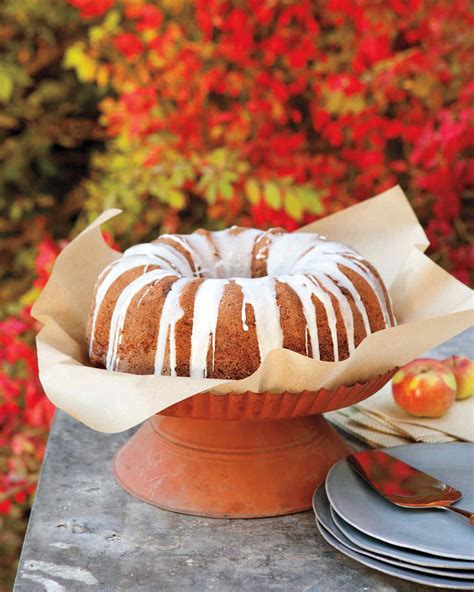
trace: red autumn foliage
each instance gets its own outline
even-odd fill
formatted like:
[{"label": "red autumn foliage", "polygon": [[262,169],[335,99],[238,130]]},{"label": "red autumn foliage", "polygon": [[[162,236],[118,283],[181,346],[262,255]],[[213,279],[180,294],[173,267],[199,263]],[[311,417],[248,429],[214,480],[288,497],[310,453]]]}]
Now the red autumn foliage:
[{"label": "red autumn foliage", "polygon": [[[91,34],[80,41],[83,62],[81,73],[88,85],[95,81],[105,97],[100,106],[108,138],[128,139],[144,153],[141,164],[148,171],[165,164],[170,152],[179,154],[190,163],[202,159],[206,168],[213,152],[223,149],[236,157],[241,168],[209,191],[210,183],[203,191],[201,172],[176,183],[174,202],[166,202],[167,213],[161,220],[162,228],[177,228],[181,212],[190,211],[191,201],[201,199],[209,221],[253,223],[257,226],[282,226],[290,229],[373,195],[398,182],[405,188],[431,240],[433,256],[466,284],[474,264],[474,247],[470,241],[467,209],[474,187],[473,145],[474,85],[469,75],[473,60],[472,35],[474,20],[468,0],[388,0],[384,3],[344,0],[270,2],[258,0],[193,0],[186,3],[109,0],[68,0],[89,27]],[[6,447],[9,459],[0,471],[0,513],[9,513],[12,502],[25,508],[34,485],[53,408],[40,390],[32,339],[36,327],[24,305],[21,311],[0,321],[0,447]],[[33,292],[44,285],[59,247],[48,236],[39,244]],[[300,201],[286,187],[306,187],[317,204]],[[249,181],[253,183],[254,195],[250,197]]]},{"label": "red autumn foliage", "polygon": [[115,0],[70,0],[70,4],[76,8],[79,9],[81,17],[85,19],[91,19],[102,16],[106,12],[115,4]]},{"label": "red autumn foliage", "polygon": [[[173,150],[190,160],[222,147],[239,155],[248,169],[223,190],[204,192],[211,218],[227,208],[234,216],[261,225],[283,225],[289,228],[371,196],[399,182],[406,190],[432,241],[433,256],[465,282],[469,274],[469,230],[464,221],[473,186],[474,86],[469,75],[474,53],[469,35],[474,23],[468,0],[391,0],[383,4],[366,1],[326,0],[316,6],[309,0],[284,2],[194,0],[181,8],[153,1],[116,2],[113,9],[121,15],[111,38],[119,53],[112,55],[107,33],[89,47],[89,55],[108,68],[110,87],[102,104],[103,120],[111,137],[130,138],[146,149],[141,163],[146,167],[166,166],[167,151]],[[256,179],[258,183],[289,181],[295,186],[304,185],[317,191],[320,208],[287,200],[280,184],[280,198],[270,198],[262,189],[259,203],[246,197],[246,179]],[[198,177],[177,189],[184,192],[188,201],[204,194]]]},{"label": "red autumn foliage", "polygon": [[[7,464],[0,472],[0,514],[8,514],[13,500],[18,505],[27,507],[28,497],[34,492],[40,466],[44,453],[47,432],[54,413],[54,407],[45,396],[39,381],[36,351],[30,344],[39,327],[29,314],[30,306],[24,306],[17,315],[0,320],[0,447],[10,453],[0,459]],[[45,285],[59,249],[49,236],[40,243],[35,261],[36,275],[33,289],[40,289]]]},{"label": "red autumn foliage", "polygon": [[142,53],[144,49],[144,45],[140,38],[135,35],[131,33],[121,33],[114,38],[113,42],[118,51],[126,58],[131,59],[138,55]]}]

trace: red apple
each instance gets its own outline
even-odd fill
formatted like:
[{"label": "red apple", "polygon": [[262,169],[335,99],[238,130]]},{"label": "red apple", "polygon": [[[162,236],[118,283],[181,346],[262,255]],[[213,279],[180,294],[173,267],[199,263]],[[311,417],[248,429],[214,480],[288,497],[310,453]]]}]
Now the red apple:
[{"label": "red apple", "polygon": [[440,417],[453,405],[456,395],[456,380],[454,375],[444,363],[433,359],[415,359],[403,367],[396,373],[392,380],[392,391],[395,402],[403,409],[412,415],[420,417]]},{"label": "red apple", "polygon": [[442,361],[446,364],[454,375],[457,383],[457,392],[456,399],[460,400],[468,398],[474,395],[474,361],[465,356],[458,355],[454,355]]}]

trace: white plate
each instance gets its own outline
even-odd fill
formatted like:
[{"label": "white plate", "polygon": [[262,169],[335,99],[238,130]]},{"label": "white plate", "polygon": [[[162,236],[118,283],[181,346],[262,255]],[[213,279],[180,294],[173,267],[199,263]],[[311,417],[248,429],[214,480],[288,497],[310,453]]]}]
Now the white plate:
[{"label": "white plate", "polygon": [[[416,510],[398,507],[388,502],[352,471],[345,460],[341,460],[332,467],[326,480],[326,490],[331,506],[343,520],[362,532],[376,539],[407,549],[412,549],[433,555],[455,559],[474,561],[474,528],[464,519],[447,511],[431,509]],[[447,444],[414,444],[386,449],[384,451],[455,487],[464,494],[458,505],[474,512],[474,445],[463,443],[449,443]]]},{"label": "white plate", "polygon": [[[406,562],[398,558],[396,554],[383,555],[361,548],[355,544],[345,536],[344,532],[339,529],[334,514],[331,510],[324,486],[321,486],[314,495],[313,500],[313,507],[317,520],[342,544],[352,550],[380,561],[410,570],[418,571],[450,578],[471,580],[469,581],[474,588],[474,573],[469,571],[452,569],[450,565],[446,565],[452,560],[434,558],[434,560],[443,561],[445,565],[435,567]],[[464,562],[453,560],[456,563],[463,565]],[[416,552],[411,552],[415,556],[420,554]],[[391,548],[397,550],[396,546]],[[414,557],[410,558],[414,561]]]},{"label": "white plate", "polygon": [[327,542],[344,554],[357,561],[380,572],[410,581],[434,587],[446,589],[469,590],[473,590],[474,585],[473,581],[452,579],[425,573],[417,572],[392,565],[383,562],[356,552],[346,547],[340,542],[316,520],[318,527],[320,533]]},{"label": "white plate", "polygon": [[[339,531],[356,546],[381,556],[395,557],[404,562],[422,566],[443,569],[465,570],[468,573],[474,571],[474,562],[453,559],[426,554],[415,550],[407,549],[388,544],[368,536],[356,529],[346,522],[331,508],[331,516],[335,524]],[[474,578],[474,573],[471,573],[470,577]]]}]

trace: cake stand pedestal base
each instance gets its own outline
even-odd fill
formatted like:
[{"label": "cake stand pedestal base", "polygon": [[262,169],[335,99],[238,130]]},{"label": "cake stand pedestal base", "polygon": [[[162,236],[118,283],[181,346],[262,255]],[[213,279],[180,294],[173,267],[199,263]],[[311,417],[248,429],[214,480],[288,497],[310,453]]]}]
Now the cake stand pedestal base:
[{"label": "cake stand pedestal base", "polygon": [[314,490],[324,479],[329,469],[337,460],[348,455],[351,450],[321,415],[274,420],[233,421],[180,418],[156,415],[143,425],[116,454],[113,465],[114,475],[119,484],[132,495],[148,503],[167,510],[201,516],[227,518],[247,518],[284,515],[310,509]]}]

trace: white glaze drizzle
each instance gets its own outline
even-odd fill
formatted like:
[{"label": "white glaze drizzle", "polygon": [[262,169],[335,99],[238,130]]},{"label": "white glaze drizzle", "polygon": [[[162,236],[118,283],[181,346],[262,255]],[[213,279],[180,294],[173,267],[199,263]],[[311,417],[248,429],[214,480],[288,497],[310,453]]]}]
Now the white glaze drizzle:
[{"label": "white glaze drizzle", "polygon": [[[355,305],[361,315],[367,335],[371,333],[370,323],[366,309],[358,291],[346,275],[341,271],[340,271],[335,262],[326,261],[317,269],[317,274],[313,274],[321,281],[324,288],[329,283],[327,280],[328,276],[340,289],[342,287],[350,293],[353,299]],[[340,296],[335,295],[339,303],[344,299],[344,295],[340,291]]]},{"label": "white glaze drizzle", "polygon": [[303,268],[310,267],[312,273],[314,269],[321,270],[323,263],[331,261],[335,264],[342,265],[349,268],[363,278],[369,285],[374,290],[381,307],[385,322],[390,325],[390,316],[381,282],[367,265],[362,257],[357,252],[346,245],[328,241],[315,251],[311,251],[301,258],[296,267],[295,271]]},{"label": "white glaze drizzle", "polygon": [[[172,241],[180,245],[187,253],[193,264],[194,270],[193,275],[199,275],[200,273],[199,267],[196,263],[195,258],[195,253],[187,241],[187,237],[183,235],[178,235],[164,234],[159,237],[159,239],[167,239]],[[157,244],[168,244],[159,242]],[[177,253],[180,251],[176,249]]]},{"label": "white glaze drizzle", "polygon": [[207,377],[208,373],[207,366],[207,358],[209,346],[209,340],[211,340],[212,352],[211,370],[214,366],[215,338],[220,303],[228,280],[211,278],[200,285],[197,290],[194,305],[194,314],[191,341],[190,368],[190,376],[197,378]]},{"label": "white glaze drizzle", "polygon": [[92,318],[91,327],[89,349],[89,355],[92,355],[96,325],[101,305],[108,291],[114,282],[123,274],[137,267],[144,266],[146,271],[149,265],[157,266],[174,272],[180,275],[193,276],[192,271],[186,258],[174,249],[166,245],[161,245],[150,243],[137,245],[126,250],[121,258],[113,262],[105,268],[98,278],[98,287],[96,293]]},{"label": "white glaze drizzle", "polygon": [[216,271],[217,277],[228,278],[251,278],[252,256],[253,247],[257,237],[263,232],[255,229],[244,229],[239,232],[230,232],[226,230],[213,233],[213,237],[220,255],[220,259],[216,266]]},{"label": "white glaze drizzle", "polygon": [[[279,281],[287,284],[297,295],[300,300],[306,323],[305,339],[306,355],[309,355],[308,340],[308,334],[310,339],[312,353],[312,357],[316,359],[320,359],[320,353],[318,329],[316,313],[316,308],[312,300],[312,296],[314,293],[317,297],[315,284],[308,278],[302,274],[277,277]],[[329,320],[331,318],[326,309],[327,316]]]},{"label": "white glaze drizzle", "polygon": [[163,234],[159,236],[159,240],[164,239],[168,239],[173,241],[177,243],[184,248],[189,255],[193,258],[194,257],[194,253],[192,249],[187,241],[187,235],[171,234]]},{"label": "white glaze drizzle", "polygon": [[[391,326],[391,320],[389,308],[390,306],[390,310],[392,306],[388,292],[384,292],[383,286],[380,279],[376,276],[370,268],[366,266],[364,259],[358,255],[351,255],[349,262],[353,264],[355,270],[360,274],[361,271],[367,281],[373,290],[375,290],[377,298],[380,303],[385,322],[387,326]],[[347,265],[347,258],[344,264]],[[389,305],[386,305],[388,301]]]},{"label": "white glaze drizzle", "polygon": [[159,238],[166,238],[179,244],[190,254],[197,272],[207,278],[229,279],[235,277],[251,278],[253,245],[264,232],[256,229],[232,227],[227,229],[210,233],[212,239],[206,234],[196,232],[190,235],[163,235]]},{"label": "white glaze drizzle", "polygon": [[[342,265],[350,269],[365,280],[373,289],[383,314],[386,325],[390,326],[390,318],[383,294],[376,278],[369,269],[363,265],[363,260],[355,251],[344,245],[328,241],[319,243],[316,248],[304,254],[294,265],[293,271],[297,273],[305,271],[312,274],[325,281],[321,274],[331,278],[338,286],[347,290],[351,295],[355,305],[361,314],[367,335],[371,333],[369,318],[366,309],[358,291],[348,277],[339,269],[338,265]],[[340,298],[335,294],[341,305],[346,299],[342,293]],[[358,263],[354,262],[350,257],[358,257]]]},{"label": "white glaze drizzle", "polygon": [[169,271],[158,269],[140,276],[126,286],[120,295],[115,305],[111,320],[109,335],[108,347],[106,359],[106,368],[109,370],[117,370],[119,363],[119,349],[122,338],[124,324],[130,304],[135,296],[144,288],[153,282],[157,282],[165,278],[170,276]]},{"label": "white glaze drizzle", "polygon": [[[355,346],[354,319],[352,309],[346,297],[342,292],[338,285],[327,275],[324,275],[324,289],[332,295],[337,301],[339,306],[339,310],[344,323],[347,340],[349,355],[354,351]],[[320,274],[310,274],[309,277],[321,285],[321,279],[315,279],[321,277]]]},{"label": "white glaze drizzle", "polygon": [[298,264],[302,254],[306,253],[311,246],[310,254],[322,246],[326,246],[328,242],[319,240],[318,235],[307,233],[287,233],[283,234],[271,235],[271,241],[268,245],[267,274],[274,277],[280,275],[292,274],[307,271],[301,268]]},{"label": "white glaze drizzle", "polygon": [[334,305],[330,295],[326,292],[327,282],[319,280],[316,282],[313,281],[318,290],[316,295],[324,307],[333,347],[333,355],[334,361],[339,361],[339,352],[337,330],[337,317]]},{"label": "white glaze drizzle", "polygon": [[96,292],[92,318],[89,351],[89,355],[92,355],[96,324],[101,304],[108,290],[118,277],[127,271],[139,266],[141,264],[145,266],[148,260],[136,258],[132,259],[130,256],[125,262],[123,257],[115,261],[105,268],[99,276],[97,283],[98,286]]},{"label": "white glaze drizzle", "polygon": [[184,311],[180,304],[180,298],[184,288],[192,281],[188,278],[182,278],[173,283],[170,290],[167,295],[162,309],[159,326],[155,358],[154,372],[157,376],[162,374],[167,341],[169,336],[169,364],[171,376],[176,376],[176,348],[175,331],[176,323],[184,316]]},{"label": "white glaze drizzle", "polygon": [[[326,292],[327,282],[321,282],[319,279],[316,283],[312,280],[315,285],[318,289],[316,295],[324,307],[333,347],[333,355],[334,361],[339,361],[339,352],[337,330],[337,317],[334,305],[330,295]],[[313,278],[309,277],[310,281]]]},{"label": "white glaze drizzle", "polygon": [[[337,318],[331,296],[337,300],[347,337],[349,355],[354,349],[354,321],[352,309],[343,290],[348,292],[362,317],[367,334],[371,332],[367,312],[358,291],[338,265],[343,265],[359,275],[371,286],[382,310],[386,325],[390,326],[390,315],[381,283],[357,252],[347,246],[330,241],[319,235],[307,233],[277,234],[246,228],[237,233],[229,229],[207,234],[195,233],[188,235],[162,235],[186,250],[194,266],[194,271],[186,257],[172,244],[158,242],[139,245],[125,251],[123,257],[109,265],[99,277],[91,327],[90,354],[93,350],[93,339],[100,307],[110,287],[124,273],[140,265],[144,266],[144,273],[128,285],[119,297],[112,315],[106,365],[107,369],[116,370],[120,361],[118,355],[127,311],[133,299],[146,285],[147,287],[137,303],[137,308],[156,282],[171,274],[181,276],[172,286],[163,306],[157,338],[155,362],[155,374],[162,374],[167,342],[169,345],[169,362],[171,375],[176,375],[176,355],[175,326],[184,314],[179,302],[182,291],[192,278],[200,275],[209,279],[200,285],[195,295],[190,361],[190,375],[195,378],[208,376],[207,360],[210,343],[212,348],[211,371],[214,365],[215,340],[220,305],[228,280],[238,284],[243,293],[242,326],[244,331],[248,330],[246,306],[250,305],[254,312],[260,360],[271,350],[283,346],[283,334],[275,289],[276,279],[290,286],[299,297],[306,323],[306,353],[309,354],[308,339],[311,344],[312,356],[318,360],[320,352],[316,307],[311,300],[314,294],[324,308],[333,344],[334,359],[338,360]],[[261,254],[267,251],[267,274],[274,277],[251,278],[253,249],[256,241],[266,237],[255,257],[266,258]],[[159,266],[163,269],[148,271],[150,265]]]},{"label": "white glaze drizzle", "polygon": [[187,236],[187,240],[190,247],[194,252],[194,261],[202,276],[208,278],[215,277],[215,268],[218,261],[218,255],[216,251],[216,246],[211,241],[207,234],[206,234],[196,232]]},{"label": "white glaze drizzle", "polygon": [[261,362],[269,352],[274,349],[283,347],[283,333],[280,321],[280,313],[275,291],[276,281],[274,278],[266,277],[260,278],[236,278],[232,280],[240,287],[243,293],[242,314],[243,329],[248,331],[248,325],[246,317],[246,304],[250,305],[253,309],[255,320],[256,333]]},{"label": "white glaze drizzle", "polygon": [[127,249],[124,253],[123,259],[136,255],[141,255],[147,257],[149,264],[160,261],[173,270],[187,277],[193,277],[194,273],[186,257],[176,249],[170,245],[165,243],[144,243]]}]

